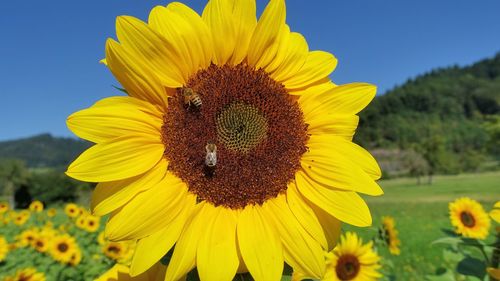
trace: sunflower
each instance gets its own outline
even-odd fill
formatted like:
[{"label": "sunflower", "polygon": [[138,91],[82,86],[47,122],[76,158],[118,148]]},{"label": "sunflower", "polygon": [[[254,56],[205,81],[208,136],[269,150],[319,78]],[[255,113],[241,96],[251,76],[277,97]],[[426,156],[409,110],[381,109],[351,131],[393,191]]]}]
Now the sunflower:
[{"label": "sunflower", "polygon": [[42,212],[44,208],[43,202],[36,200],[32,202],[31,203],[29,206],[29,210],[31,210],[33,212]]},{"label": "sunflower", "polygon": [[348,232],[341,237],[339,245],[331,252],[327,253],[327,267],[325,275],[322,279],[324,281],[351,280],[362,281],[367,281],[376,280],[382,276],[377,270],[381,267],[379,263],[380,258],[372,249],[373,244],[371,241],[367,244],[363,244],[362,239],[352,232]]},{"label": "sunflower", "polygon": [[81,215],[76,219],[75,224],[78,228],[83,229],[86,227],[86,217],[85,215]]},{"label": "sunflower", "polygon": [[466,197],[463,197],[449,203],[450,219],[452,224],[455,228],[455,232],[465,237],[474,238],[485,239],[488,235],[490,224],[490,220],[487,213],[484,210],[481,204],[474,200]]},{"label": "sunflower", "polygon": [[91,215],[87,215],[85,219],[85,224],[84,229],[89,232],[95,232],[99,229],[100,221],[100,217],[95,216]]},{"label": "sunflower", "polygon": [[9,204],[6,202],[0,202],[0,214],[2,214],[8,211],[9,209]]},{"label": "sunflower", "polygon": [[64,234],[53,238],[50,249],[50,252],[54,260],[58,261],[62,263],[70,263],[72,259],[75,252],[79,250],[78,246],[74,238],[67,234]]},{"label": "sunflower", "polygon": [[399,247],[401,243],[398,237],[398,232],[395,228],[395,223],[394,218],[393,218],[389,216],[386,216],[382,218],[382,229],[378,231],[382,239],[386,243],[389,248],[390,253],[394,255],[399,255],[400,253],[400,249]]},{"label": "sunflower", "polygon": [[14,225],[15,224],[19,226],[23,225],[29,220],[30,216],[30,215],[29,211],[26,211],[24,210],[20,212],[15,214],[13,218]]},{"label": "sunflower", "polygon": [[78,216],[79,216],[80,210],[80,209],[76,204],[72,203],[67,203],[65,207],[65,212],[68,217],[74,218]]},{"label": "sunflower", "polygon": [[109,258],[119,262],[124,263],[131,258],[131,254],[133,254],[133,252],[134,248],[132,243],[130,242],[115,242],[109,241],[104,244],[102,248],[102,253]]},{"label": "sunflower", "polygon": [[33,243],[32,243],[34,248],[39,252],[44,253],[48,251],[50,246],[49,239],[46,237],[41,235],[34,239]]},{"label": "sunflower", "polygon": [[82,254],[79,248],[77,248],[72,255],[70,259],[69,264],[73,266],[78,266],[76,265],[80,264],[82,258]]},{"label": "sunflower", "polygon": [[57,210],[55,208],[51,208],[47,210],[47,216],[52,218],[53,217],[57,214]]},{"label": "sunflower", "polygon": [[196,266],[201,279],[231,280],[237,271],[248,271],[256,280],[280,280],[285,262],[312,278],[324,275],[323,251],[334,248],[340,229],[340,220],[359,227],[371,225],[372,219],[367,205],[358,194],[379,195],[383,193],[375,181],[381,176],[379,166],[369,153],[351,141],[359,119],[357,115],[375,96],[376,87],[365,82],[336,86],[328,77],[337,65],[336,57],[325,51],[310,51],[303,35],[291,31],[286,22],[285,0],[271,0],[257,22],[255,0],[210,0],[201,15],[179,2],[156,7],[150,12],[148,24],[129,16],[118,17],[116,26],[119,43],[111,39],[107,40],[105,63],[129,95],[105,98],[89,108],[72,114],[67,121],[68,127],[78,136],[95,143],[68,167],[67,175],[83,181],[99,182],[92,196],[92,211],[99,216],[112,213],[105,229],[110,240],[140,240],[130,269],[133,276],[140,274],[157,262],[175,245],[165,280],[178,280]]},{"label": "sunflower", "polygon": [[4,281],[45,281],[46,279],[44,273],[40,272],[39,272],[34,268],[27,268],[19,270],[18,270],[15,275],[16,276],[10,277],[9,276],[4,279]]},{"label": "sunflower", "polygon": [[9,244],[6,239],[2,236],[0,236],[0,263],[4,261],[8,252],[9,252]]},{"label": "sunflower", "polygon": [[120,264],[116,264],[110,269],[105,273],[96,279],[95,281],[139,281],[143,280],[154,281],[163,281],[164,279],[166,267],[159,262],[158,262],[147,271],[140,275],[135,277],[130,277],[130,270],[127,266]]},{"label": "sunflower", "polygon": [[21,232],[17,238],[20,246],[24,247],[33,245],[34,242],[38,236],[38,232],[36,229],[32,228],[31,229],[23,230],[25,231]]}]

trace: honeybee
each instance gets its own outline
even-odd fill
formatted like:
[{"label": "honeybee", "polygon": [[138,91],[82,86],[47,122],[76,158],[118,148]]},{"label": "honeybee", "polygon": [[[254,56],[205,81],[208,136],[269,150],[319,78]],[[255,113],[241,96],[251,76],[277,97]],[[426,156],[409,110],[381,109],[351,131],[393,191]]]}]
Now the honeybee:
[{"label": "honeybee", "polygon": [[192,103],[196,108],[198,108],[202,105],[202,101],[200,97],[192,88],[184,87],[181,90],[184,100],[184,103],[188,105],[190,107]]},{"label": "honeybee", "polygon": [[205,146],[206,151],[205,164],[209,167],[215,167],[215,166],[217,163],[217,148],[215,144],[210,142]]}]

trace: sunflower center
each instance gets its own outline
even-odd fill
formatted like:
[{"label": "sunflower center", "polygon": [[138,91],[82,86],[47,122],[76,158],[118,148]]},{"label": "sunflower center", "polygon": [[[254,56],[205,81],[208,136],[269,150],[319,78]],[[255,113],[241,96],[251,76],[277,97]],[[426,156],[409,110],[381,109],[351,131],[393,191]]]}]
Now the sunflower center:
[{"label": "sunflower center", "polygon": [[114,253],[118,253],[120,252],[120,248],[119,248],[115,246],[110,246],[109,248],[108,246],[108,251]]},{"label": "sunflower center", "polygon": [[164,116],[164,123],[162,129],[162,140],[165,145],[165,156],[169,163],[169,170],[186,182],[191,193],[197,195],[198,199],[207,201],[217,206],[221,205],[233,209],[239,209],[251,204],[261,204],[285,191],[300,166],[300,158],[306,150],[307,126],[303,120],[303,115],[296,101],[281,84],[273,80],[262,70],[256,70],[244,64],[234,66],[212,66],[193,75],[184,87],[179,89],[169,100],[169,106]]},{"label": "sunflower center", "polygon": [[341,280],[351,280],[355,278],[358,274],[360,269],[360,265],[359,261],[357,257],[353,255],[343,255],[338,259],[337,264],[335,269],[336,271],[337,277]]},{"label": "sunflower center", "polygon": [[66,243],[59,243],[57,247],[59,251],[63,253],[67,251],[69,247],[68,246]]},{"label": "sunflower center", "polygon": [[475,226],[475,221],[474,217],[471,213],[464,211],[460,213],[460,217],[461,221],[465,226],[470,228]]}]

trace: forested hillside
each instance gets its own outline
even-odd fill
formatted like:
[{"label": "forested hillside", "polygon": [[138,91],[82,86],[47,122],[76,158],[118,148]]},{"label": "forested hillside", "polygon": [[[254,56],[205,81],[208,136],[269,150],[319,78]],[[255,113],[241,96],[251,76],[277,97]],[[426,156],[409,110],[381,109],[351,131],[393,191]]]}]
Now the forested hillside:
[{"label": "forested hillside", "polygon": [[467,67],[453,67],[437,69],[413,79],[376,98],[370,106],[362,112],[358,131],[355,140],[371,150],[390,149],[409,152],[414,159],[407,161],[415,164],[415,161],[425,162],[421,168],[431,173],[453,173],[476,169],[485,163],[499,158],[500,154],[500,53],[493,58],[484,60]]},{"label": "forested hillside", "polygon": [[71,138],[67,138],[53,137],[49,134],[43,134],[27,138],[9,141],[0,142],[0,159],[21,159],[30,168],[43,168],[47,167],[65,169],[67,165],[77,157],[83,151],[90,146],[90,143]]}]

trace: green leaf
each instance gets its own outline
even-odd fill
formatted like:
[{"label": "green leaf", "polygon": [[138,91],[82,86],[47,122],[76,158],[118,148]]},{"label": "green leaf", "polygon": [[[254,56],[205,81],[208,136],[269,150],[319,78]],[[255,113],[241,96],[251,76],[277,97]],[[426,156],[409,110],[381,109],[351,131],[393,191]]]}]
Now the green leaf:
[{"label": "green leaf", "polygon": [[471,257],[467,257],[465,258],[459,262],[456,269],[458,273],[469,276],[474,276],[483,279],[486,273],[486,264],[482,261],[476,258]]},{"label": "green leaf", "polygon": [[461,239],[458,237],[446,237],[435,240],[431,244],[431,245],[438,244],[443,244],[450,245],[457,248],[458,244],[462,243],[462,239]]},{"label": "green leaf", "polygon": [[437,275],[428,275],[424,278],[428,281],[455,281],[455,278],[453,272],[447,269],[443,269],[445,270],[443,274]]},{"label": "green leaf", "polygon": [[463,259],[464,257],[463,255],[458,252],[453,250],[446,249],[444,250],[443,251],[443,256],[444,260],[450,263],[454,263],[453,264],[457,263]]}]

